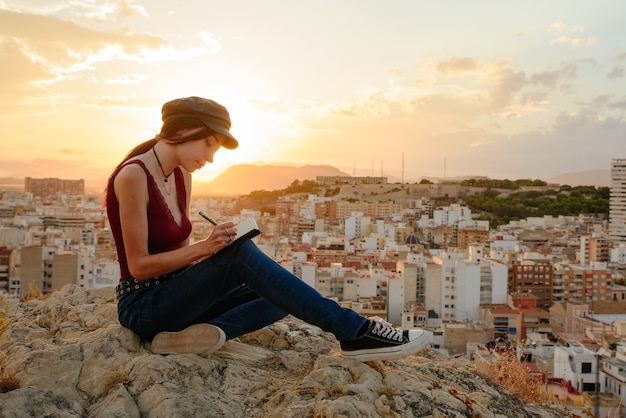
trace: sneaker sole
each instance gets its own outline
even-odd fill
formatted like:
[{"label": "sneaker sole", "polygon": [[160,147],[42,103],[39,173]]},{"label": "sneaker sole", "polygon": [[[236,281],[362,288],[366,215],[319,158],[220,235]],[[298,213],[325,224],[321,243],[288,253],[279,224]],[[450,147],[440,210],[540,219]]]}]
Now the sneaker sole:
[{"label": "sneaker sole", "polygon": [[408,343],[402,345],[380,348],[349,351],[342,351],[342,355],[347,358],[367,362],[365,361],[384,360],[392,360],[405,357],[420,351],[428,346],[432,340],[432,332],[425,331],[420,337]]},{"label": "sneaker sole", "polygon": [[220,328],[210,324],[196,324],[178,332],[159,332],[153,339],[151,343],[151,351],[155,354],[209,354],[220,349],[225,342],[226,338],[224,333]]}]

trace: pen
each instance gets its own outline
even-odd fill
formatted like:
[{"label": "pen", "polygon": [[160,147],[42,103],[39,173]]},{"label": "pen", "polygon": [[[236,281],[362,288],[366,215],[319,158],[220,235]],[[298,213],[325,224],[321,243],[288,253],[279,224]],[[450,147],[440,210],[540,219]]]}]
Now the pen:
[{"label": "pen", "polygon": [[202,217],[212,224],[214,225],[218,225],[218,223],[211,217],[205,213],[201,211],[200,210],[199,215]]}]

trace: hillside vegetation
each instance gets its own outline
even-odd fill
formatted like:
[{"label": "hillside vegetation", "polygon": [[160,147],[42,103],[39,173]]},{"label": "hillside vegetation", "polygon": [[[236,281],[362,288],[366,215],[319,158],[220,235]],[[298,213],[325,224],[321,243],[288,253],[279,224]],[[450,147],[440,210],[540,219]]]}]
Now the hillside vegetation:
[{"label": "hillside vegetation", "polygon": [[[471,179],[461,181],[458,186],[464,189],[471,189],[473,193],[459,193],[459,198],[445,199],[447,203],[454,202],[466,205],[479,215],[479,219],[489,219],[493,226],[531,217],[556,216],[576,216],[580,214],[589,214],[604,219],[608,217],[610,188],[606,187],[562,185],[558,188],[548,187],[544,181],[527,179],[515,180]],[[258,190],[239,198],[240,206],[250,207],[273,213],[276,199],[286,196],[316,194],[322,196],[338,196],[342,187],[323,187],[310,180],[294,180],[287,188],[272,191]],[[344,196],[339,199],[355,201],[366,197],[369,201],[378,196],[382,202],[390,199],[390,192],[397,192],[415,185],[387,184],[374,187],[370,186],[370,191],[366,196],[356,193],[348,197]],[[419,186],[426,186],[430,183],[423,182]],[[403,199],[411,197],[404,193]]]},{"label": "hillside vegetation", "polygon": [[608,217],[609,209],[609,197],[610,191],[609,187],[581,186],[572,187],[568,186],[561,186],[559,190],[524,190],[514,189],[509,192],[504,192],[500,189],[487,189],[481,194],[464,197],[464,203],[474,211],[481,214],[481,218],[492,220],[493,226],[531,217],[542,217],[547,215],[556,216],[576,216],[582,214],[592,215],[604,219]]}]

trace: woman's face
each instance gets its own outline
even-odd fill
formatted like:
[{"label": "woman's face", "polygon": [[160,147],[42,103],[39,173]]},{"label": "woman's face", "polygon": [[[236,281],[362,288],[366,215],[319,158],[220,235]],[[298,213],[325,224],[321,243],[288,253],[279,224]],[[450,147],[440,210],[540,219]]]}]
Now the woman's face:
[{"label": "woman's face", "polygon": [[214,154],[220,149],[226,138],[220,134],[213,134],[203,139],[190,141],[183,143],[178,146],[178,152],[181,166],[187,171],[192,172],[202,168],[207,162],[212,163],[213,161]]}]

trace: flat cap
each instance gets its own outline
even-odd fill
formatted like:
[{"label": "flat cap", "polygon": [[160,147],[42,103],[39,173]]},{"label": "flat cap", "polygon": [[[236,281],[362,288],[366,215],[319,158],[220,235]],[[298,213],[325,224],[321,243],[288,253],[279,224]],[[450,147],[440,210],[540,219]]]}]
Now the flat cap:
[{"label": "flat cap", "polygon": [[214,131],[225,136],[226,140],[222,146],[228,149],[234,149],[238,147],[238,142],[230,132],[231,122],[229,113],[225,107],[212,100],[194,96],[175,99],[164,104],[162,108],[162,119],[164,123],[167,118],[174,116],[187,116],[194,117],[202,121],[208,127]]}]

